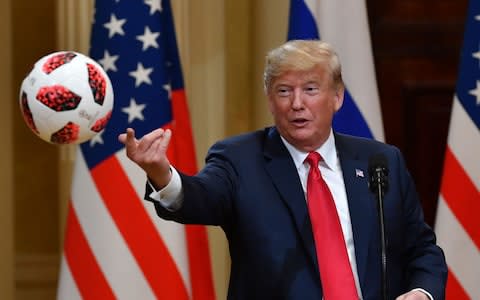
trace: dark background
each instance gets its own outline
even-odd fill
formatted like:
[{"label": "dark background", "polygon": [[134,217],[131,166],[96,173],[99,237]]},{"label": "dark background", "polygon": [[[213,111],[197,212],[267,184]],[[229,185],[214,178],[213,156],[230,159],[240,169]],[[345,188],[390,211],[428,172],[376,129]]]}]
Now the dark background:
[{"label": "dark background", "polygon": [[385,132],[386,142],[398,146],[405,156],[409,168],[414,178],[425,212],[425,218],[430,225],[434,225],[438,199],[452,103],[454,94],[468,2],[467,0],[367,0],[372,43]]}]

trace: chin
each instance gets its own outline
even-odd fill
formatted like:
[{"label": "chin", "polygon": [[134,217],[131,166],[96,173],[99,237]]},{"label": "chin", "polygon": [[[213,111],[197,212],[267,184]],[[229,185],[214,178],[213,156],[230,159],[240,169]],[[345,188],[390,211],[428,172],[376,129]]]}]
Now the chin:
[{"label": "chin", "polygon": [[312,133],[310,130],[306,129],[297,129],[297,130],[290,132],[289,136],[294,140],[300,143],[306,143],[310,140],[312,140]]},{"label": "chin", "polygon": [[296,148],[302,151],[308,152],[316,149],[316,147],[312,146],[312,144],[310,140],[304,138],[296,137],[291,137],[289,141],[290,145],[291,144]]}]

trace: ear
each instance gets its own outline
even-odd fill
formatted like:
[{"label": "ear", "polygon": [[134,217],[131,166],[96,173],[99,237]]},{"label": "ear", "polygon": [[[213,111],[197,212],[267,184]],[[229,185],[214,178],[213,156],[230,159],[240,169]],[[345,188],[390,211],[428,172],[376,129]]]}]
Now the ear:
[{"label": "ear", "polygon": [[342,107],[344,98],[344,94],[345,90],[344,86],[341,86],[336,89],[334,99],[335,97],[334,109],[335,107],[335,112],[336,112]]}]

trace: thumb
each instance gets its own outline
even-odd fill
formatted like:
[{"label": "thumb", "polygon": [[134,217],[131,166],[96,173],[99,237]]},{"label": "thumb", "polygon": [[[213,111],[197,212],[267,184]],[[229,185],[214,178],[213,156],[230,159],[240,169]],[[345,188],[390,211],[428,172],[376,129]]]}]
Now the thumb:
[{"label": "thumb", "polygon": [[137,141],[135,137],[135,133],[134,129],[130,128],[127,128],[126,133],[125,144],[127,153],[133,153],[136,151],[138,142]]}]

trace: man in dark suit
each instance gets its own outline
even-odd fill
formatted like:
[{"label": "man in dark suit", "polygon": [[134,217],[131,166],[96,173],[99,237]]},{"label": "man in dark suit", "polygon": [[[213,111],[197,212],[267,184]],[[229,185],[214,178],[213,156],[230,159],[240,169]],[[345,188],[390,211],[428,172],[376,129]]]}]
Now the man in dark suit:
[{"label": "man in dark suit", "polygon": [[[412,179],[407,170],[401,154],[395,147],[371,140],[349,136],[334,132],[331,127],[333,115],[342,107],[344,89],[338,57],[329,45],[320,41],[290,41],[267,54],[264,78],[269,107],[276,126],[230,138],[215,144],[208,153],[205,167],[195,176],[187,176],[178,172],[169,163],[165,155],[171,133],[158,128],[137,141],[132,128],[118,138],[126,145],[127,156],[145,170],[148,177],[146,199],[153,202],[160,217],[182,223],[217,225],[222,227],[228,239],[232,264],[228,299],[329,299],[329,295],[339,295],[338,290],[351,289],[350,296],[330,296],[337,299],[381,299],[381,265],[379,226],[375,196],[369,191],[368,176],[368,161],[374,154],[384,154],[389,167],[388,179],[389,187],[384,199],[384,210],[387,241],[387,290],[390,299],[444,299],[447,270],[443,252],[436,244],[434,234],[425,222]],[[340,233],[341,250],[329,251],[335,242],[322,239],[331,232],[330,227],[320,235],[324,218],[315,217],[316,211],[310,207],[313,189],[310,176],[315,169],[319,171],[334,205],[332,214]],[[343,278],[331,280],[337,274],[327,275],[328,263],[335,260],[341,251],[348,269]],[[321,157],[320,162],[309,163],[312,155]],[[334,262],[333,271],[340,268],[340,263]]]}]

